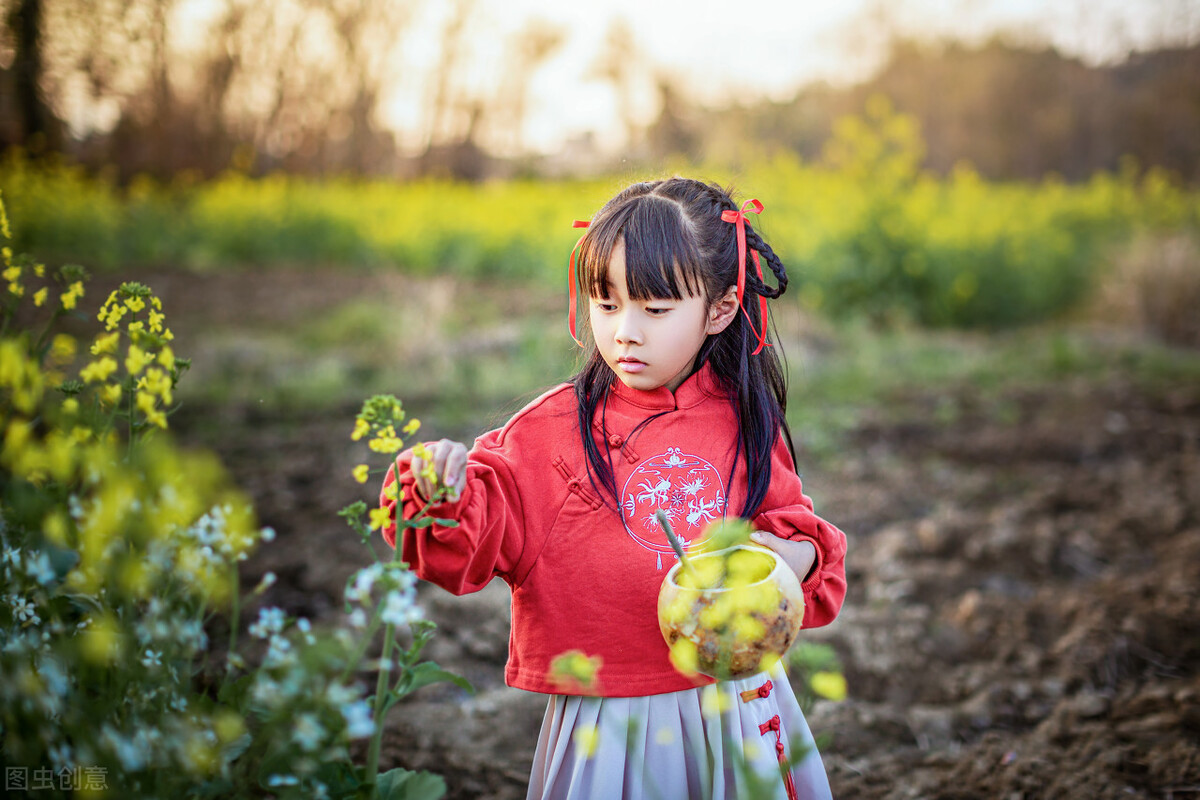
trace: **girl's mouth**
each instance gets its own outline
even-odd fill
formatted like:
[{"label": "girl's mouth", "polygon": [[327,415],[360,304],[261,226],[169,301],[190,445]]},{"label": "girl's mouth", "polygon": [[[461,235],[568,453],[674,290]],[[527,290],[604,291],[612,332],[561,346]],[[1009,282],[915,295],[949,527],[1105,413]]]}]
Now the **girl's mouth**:
[{"label": "girl's mouth", "polygon": [[641,371],[646,367],[645,363],[635,358],[629,357],[622,357],[617,360],[617,365],[620,370],[626,373],[637,373]]}]

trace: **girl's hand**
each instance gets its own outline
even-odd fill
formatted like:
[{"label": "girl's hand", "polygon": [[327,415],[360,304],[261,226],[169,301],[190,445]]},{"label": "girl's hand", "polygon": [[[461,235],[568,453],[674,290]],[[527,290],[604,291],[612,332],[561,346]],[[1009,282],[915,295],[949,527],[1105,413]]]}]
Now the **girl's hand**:
[{"label": "girl's hand", "polygon": [[754,531],[750,537],[752,541],[774,551],[794,571],[801,583],[807,579],[816,562],[816,549],[814,544],[807,540],[800,540],[796,541],[784,539],[763,531]]},{"label": "girl's hand", "polygon": [[465,486],[466,479],[467,449],[464,444],[447,439],[443,439],[438,442],[426,445],[430,455],[429,464],[433,468],[428,470],[426,460],[414,455],[411,465],[418,493],[427,500],[434,497],[438,488],[443,487],[447,489],[446,499],[453,501],[459,499]]}]

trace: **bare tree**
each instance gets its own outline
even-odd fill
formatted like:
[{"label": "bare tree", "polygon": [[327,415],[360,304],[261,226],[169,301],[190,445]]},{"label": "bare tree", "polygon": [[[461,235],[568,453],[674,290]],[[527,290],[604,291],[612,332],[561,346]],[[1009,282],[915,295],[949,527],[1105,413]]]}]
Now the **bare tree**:
[{"label": "bare tree", "polygon": [[509,43],[509,56],[506,60],[506,69],[495,97],[496,110],[493,116],[493,124],[498,130],[499,138],[511,153],[520,152],[524,141],[523,128],[528,111],[528,103],[530,84],[534,75],[561,46],[565,38],[564,30],[540,19],[534,19],[515,34]]},{"label": "bare tree", "polygon": [[5,26],[9,30],[13,47],[12,73],[17,123],[13,130],[13,144],[56,150],[60,145],[60,124],[46,100],[43,91],[44,64],[43,49],[44,19],[42,0],[20,0],[9,9],[5,19]]}]

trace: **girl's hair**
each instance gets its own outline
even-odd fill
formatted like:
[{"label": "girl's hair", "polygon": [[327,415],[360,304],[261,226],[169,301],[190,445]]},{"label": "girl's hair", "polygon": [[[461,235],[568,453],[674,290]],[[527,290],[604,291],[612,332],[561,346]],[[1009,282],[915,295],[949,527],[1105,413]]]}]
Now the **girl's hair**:
[{"label": "girl's hair", "polygon": [[[597,213],[581,243],[578,289],[588,297],[607,297],[607,271],[613,248],[623,241],[628,295],[634,300],[702,296],[711,304],[737,283],[739,262],[735,225],[722,219],[722,211],[739,210],[728,192],[717,185],[679,177],[632,185],[615,196]],[[766,347],[753,356],[764,321],[760,317],[758,297],[778,298],[787,288],[788,278],[778,257],[747,221],[745,232],[747,247],[758,251],[777,279],[777,289],[763,283],[753,269],[746,269],[743,309],[721,333],[707,336],[696,358],[695,370],[709,362],[738,417],[739,433],[734,463],[743,451],[746,455],[749,479],[748,493],[740,515],[750,519],[762,502],[771,480],[771,452],[781,429],[792,448],[791,436],[786,421],[786,381],[775,347]],[[578,420],[592,485],[599,483],[620,506],[613,468],[596,443],[591,425],[616,377],[594,346],[586,364],[572,380],[578,401]]]}]

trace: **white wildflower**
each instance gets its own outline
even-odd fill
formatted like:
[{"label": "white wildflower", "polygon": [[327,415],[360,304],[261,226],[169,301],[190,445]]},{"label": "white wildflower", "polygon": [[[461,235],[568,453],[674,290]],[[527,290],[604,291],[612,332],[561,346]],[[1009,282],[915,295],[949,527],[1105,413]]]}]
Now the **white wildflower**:
[{"label": "white wildflower", "polygon": [[353,739],[364,738],[370,736],[374,733],[375,727],[371,714],[371,709],[365,700],[359,700],[341,707],[341,712],[347,723],[347,734]]},{"label": "white wildflower", "polygon": [[291,651],[291,643],[283,637],[276,635],[271,637],[267,653],[264,659],[264,666],[270,668],[285,666],[291,663],[294,657]]},{"label": "white wildflower", "polygon": [[14,614],[19,621],[26,624],[39,624],[41,621],[32,602],[27,601],[21,596],[14,594],[10,594],[6,598],[13,609]]},{"label": "white wildflower", "polygon": [[318,748],[326,734],[325,730],[318,720],[316,716],[310,713],[302,713],[296,718],[293,730],[293,738],[305,752],[313,752]]},{"label": "white wildflower", "polygon": [[386,623],[394,625],[406,624],[420,620],[423,613],[421,608],[415,604],[415,593],[392,590],[387,594],[384,607],[381,613],[381,619]]},{"label": "white wildflower", "polygon": [[258,621],[249,627],[249,633],[256,638],[265,638],[281,632],[286,618],[282,609],[275,607],[268,607],[260,610]]},{"label": "white wildflower", "polygon": [[52,564],[48,555],[44,552],[39,552],[32,562],[28,566],[29,574],[40,584],[44,586],[49,584],[58,576]]},{"label": "white wildflower", "polygon": [[354,601],[365,603],[369,601],[371,592],[375,582],[382,574],[382,565],[377,562],[366,568],[359,570],[355,577],[353,584],[347,587],[344,598],[349,602]]}]

